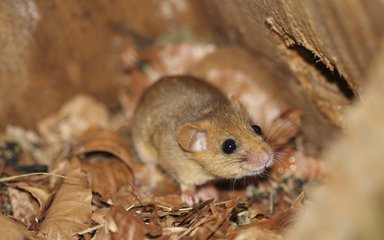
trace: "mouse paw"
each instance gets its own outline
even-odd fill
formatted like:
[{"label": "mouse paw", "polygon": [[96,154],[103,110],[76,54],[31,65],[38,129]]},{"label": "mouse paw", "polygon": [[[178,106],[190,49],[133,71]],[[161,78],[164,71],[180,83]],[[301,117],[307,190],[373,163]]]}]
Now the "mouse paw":
[{"label": "mouse paw", "polygon": [[218,198],[218,193],[217,189],[211,184],[209,183],[198,187],[196,194],[200,200],[205,201],[212,199],[217,200]]},{"label": "mouse paw", "polygon": [[181,194],[182,201],[190,206],[191,206],[200,202],[200,201],[204,201],[212,199],[218,199],[218,193],[216,189],[213,185],[209,184],[201,186],[200,186],[197,190],[195,186],[185,185],[181,185],[182,195]]},{"label": "mouse paw", "polygon": [[181,196],[182,202],[186,203],[189,206],[193,206],[195,204],[199,203],[200,200],[196,193],[184,192],[183,192]]}]

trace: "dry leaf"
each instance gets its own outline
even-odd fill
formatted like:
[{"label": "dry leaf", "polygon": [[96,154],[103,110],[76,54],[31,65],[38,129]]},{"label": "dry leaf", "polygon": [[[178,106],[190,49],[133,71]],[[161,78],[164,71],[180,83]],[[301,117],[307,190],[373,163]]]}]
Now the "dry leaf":
[{"label": "dry leaf", "polygon": [[55,195],[52,203],[48,209],[42,221],[39,235],[48,239],[78,239],[76,233],[91,226],[91,211],[92,213],[91,200],[92,196],[85,174],[80,171],[80,169],[75,169],[70,171],[66,176],[72,179],[65,179]]},{"label": "dry leaf", "polygon": [[207,55],[215,50],[215,46],[210,44],[195,44],[181,43],[179,44],[166,45],[161,47],[156,48],[152,48],[146,51],[140,52],[139,58],[147,61],[152,63],[150,67],[157,73],[153,77],[149,75],[152,81],[160,76],[171,75],[177,75],[184,74],[195,64]]},{"label": "dry leaf", "polygon": [[25,226],[3,215],[0,215],[0,233],[1,239],[18,240],[27,240],[25,239],[32,240],[36,240],[40,239],[41,240],[43,239],[28,231]]},{"label": "dry leaf", "polygon": [[104,224],[105,222],[105,217],[109,214],[110,210],[109,208],[99,208],[101,209],[96,209],[96,210],[92,212],[92,220],[99,224]]},{"label": "dry leaf", "polygon": [[138,164],[132,160],[130,152],[128,151],[131,147],[129,142],[116,134],[108,131],[92,128],[85,132],[78,141],[73,152],[74,156],[80,157],[81,168],[88,174],[92,191],[100,194],[102,201],[112,203],[112,199],[115,194],[119,193],[120,195],[125,193],[125,203],[129,202],[136,198],[135,196],[133,187],[134,183],[134,176],[132,168]]},{"label": "dry leaf", "polygon": [[29,185],[28,184],[24,182],[19,182],[21,183],[17,183],[16,186],[21,189],[30,193],[38,202],[40,206],[40,211],[45,206],[48,200],[49,196],[48,192],[45,189]]},{"label": "dry leaf", "polygon": [[102,226],[96,230],[96,232],[92,238],[92,240],[107,240],[111,238],[111,232],[116,232],[117,228],[113,220],[110,215],[111,208],[101,208],[103,209],[98,209],[92,212],[92,220],[99,224],[98,225],[98,226]]},{"label": "dry leaf", "polygon": [[298,178],[312,180],[310,181],[318,180],[323,181],[327,174],[327,167],[326,163],[323,159],[305,155],[303,151],[296,151],[293,155],[291,159],[292,165],[291,169],[295,171],[295,174]]},{"label": "dry leaf", "polygon": [[128,167],[132,168],[136,163],[132,158],[132,153],[128,150],[132,149],[130,142],[128,140],[121,137],[115,133],[100,129],[96,128],[89,128],[78,140],[78,142],[73,151],[73,155],[85,155],[87,154],[104,152],[113,155],[123,161]]},{"label": "dry leaf", "polygon": [[227,235],[227,239],[234,240],[246,240],[250,239],[265,240],[283,240],[283,236],[280,235],[270,231],[269,230],[256,227],[248,227],[250,228],[241,229],[241,231],[233,231],[228,237]]},{"label": "dry leaf", "polygon": [[102,228],[98,229],[92,238],[92,240],[107,240],[111,239],[111,234],[106,227],[103,226]]},{"label": "dry leaf", "polygon": [[[20,158],[18,164],[22,165],[35,164],[37,163],[42,164],[48,164],[47,156],[46,152],[41,147],[43,140],[37,133],[31,130],[27,130],[19,127],[13,126],[7,126],[6,131],[5,137],[8,141],[12,141],[17,142],[20,146],[25,156]],[[30,155],[32,157],[27,157]]]},{"label": "dry leaf", "polygon": [[86,95],[78,95],[64,104],[60,111],[46,118],[38,123],[38,129],[40,133],[44,138],[44,139],[50,143],[57,143],[63,141],[68,141],[72,140],[89,128],[95,126],[107,128],[109,115],[105,106],[91,97]]},{"label": "dry leaf", "polygon": [[219,206],[211,204],[210,207],[212,212],[212,216],[208,215],[204,218],[200,220],[201,223],[205,223],[196,231],[195,239],[203,239],[208,237],[217,238],[225,238],[226,234],[227,234],[227,230],[230,224],[229,218],[234,207],[235,206],[227,207]]},{"label": "dry leaf", "polygon": [[8,187],[7,192],[8,190],[8,195],[12,206],[13,212],[13,217],[21,221],[28,226],[34,225],[33,224],[34,219],[39,213],[39,206],[38,202],[34,199],[30,193],[16,188],[10,187]]},{"label": "dry leaf", "polygon": [[145,224],[141,218],[134,212],[127,212],[121,207],[112,207],[111,214],[114,220],[117,225],[118,229],[116,233],[112,233],[112,239],[120,240],[121,239],[133,240],[138,239],[145,239],[145,236],[153,231],[150,226]]},{"label": "dry leaf", "polygon": [[114,204],[113,197],[119,190],[123,190],[125,185],[129,190],[130,196],[129,198],[127,193],[126,197],[127,205],[129,204],[129,201],[133,201],[135,198],[134,192],[130,186],[133,186],[133,177],[132,173],[128,167],[121,161],[113,157],[92,156],[85,159],[81,160],[81,166],[83,171],[86,172],[89,180],[92,191],[100,194],[102,199],[110,204]]}]

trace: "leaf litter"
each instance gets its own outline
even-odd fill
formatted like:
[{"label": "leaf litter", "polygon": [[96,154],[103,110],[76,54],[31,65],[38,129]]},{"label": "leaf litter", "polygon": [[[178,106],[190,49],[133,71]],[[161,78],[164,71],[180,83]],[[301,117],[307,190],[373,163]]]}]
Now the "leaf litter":
[{"label": "leaf litter", "polygon": [[[127,84],[119,93],[121,111],[112,113],[104,104],[87,95],[78,95],[63,105],[62,109],[36,124],[36,131],[10,126],[0,138],[1,176],[1,205],[3,213],[0,219],[4,227],[0,228],[0,235],[12,239],[223,239],[281,239],[303,206],[305,193],[312,184],[324,179],[326,170],[321,160],[305,155],[300,130],[302,112],[298,109],[289,109],[277,99],[273,89],[263,79],[267,77],[262,65],[256,66],[251,56],[237,49],[217,48],[211,45],[189,43],[155,47],[143,50],[138,49],[133,45],[121,55]],[[191,207],[182,203],[178,185],[160,169],[146,166],[138,161],[132,147],[130,136],[130,119],[140,94],[159,77],[172,74],[191,74],[202,77],[218,87],[229,96],[233,95],[243,102],[255,120],[260,121],[269,132],[267,136],[279,152],[274,167],[262,176],[231,180],[222,180],[212,183],[219,193],[219,200],[202,202]],[[33,171],[36,165],[49,171]]]}]

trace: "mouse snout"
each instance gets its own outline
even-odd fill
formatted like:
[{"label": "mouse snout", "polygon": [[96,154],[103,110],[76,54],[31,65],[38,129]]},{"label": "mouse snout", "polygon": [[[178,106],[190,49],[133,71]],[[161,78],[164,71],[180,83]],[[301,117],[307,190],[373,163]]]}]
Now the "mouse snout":
[{"label": "mouse snout", "polygon": [[250,154],[248,158],[249,162],[256,165],[260,166],[264,166],[267,165],[271,158],[271,155],[265,150],[262,149],[256,152],[250,153]]}]

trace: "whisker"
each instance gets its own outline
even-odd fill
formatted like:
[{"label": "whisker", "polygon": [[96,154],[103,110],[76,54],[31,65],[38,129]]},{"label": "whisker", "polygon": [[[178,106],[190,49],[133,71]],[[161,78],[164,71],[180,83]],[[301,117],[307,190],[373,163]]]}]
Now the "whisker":
[{"label": "whisker", "polygon": [[237,179],[236,178],[233,180],[232,181],[233,185],[232,183],[232,187],[231,191],[234,192]]}]

